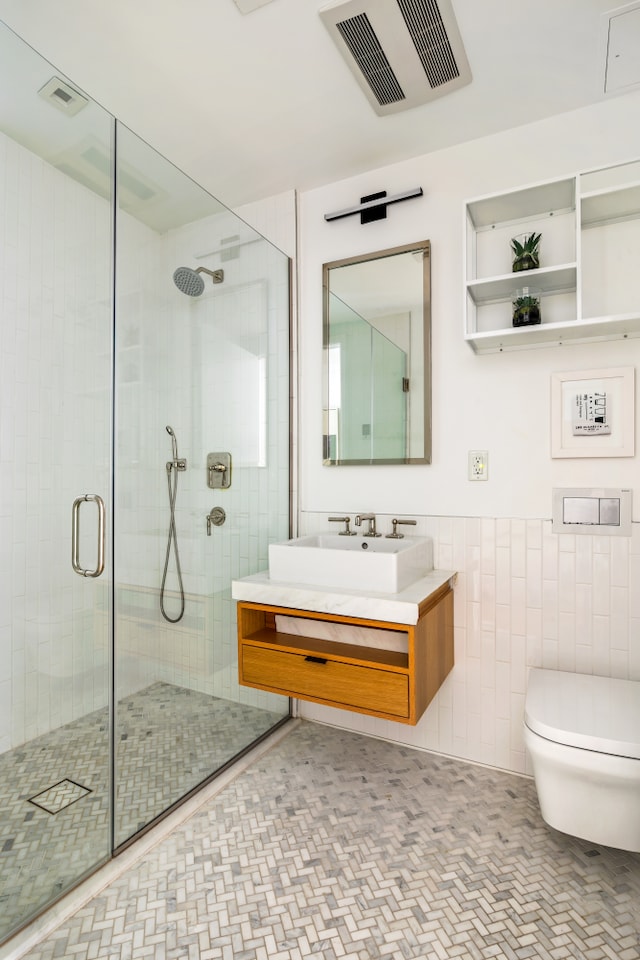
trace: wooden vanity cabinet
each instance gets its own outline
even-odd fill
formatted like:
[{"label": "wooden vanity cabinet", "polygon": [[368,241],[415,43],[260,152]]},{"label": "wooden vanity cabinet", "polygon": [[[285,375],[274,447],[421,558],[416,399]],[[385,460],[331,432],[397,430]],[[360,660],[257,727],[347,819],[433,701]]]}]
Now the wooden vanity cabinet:
[{"label": "wooden vanity cabinet", "polygon": [[[413,624],[378,621],[244,601],[237,603],[239,681],[242,685],[408,724],[416,724],[453,666],[453,591],[447,582],[420,604],[417,623]],[[340,632],[346,639],[338,641],[283,632],[277,628],[277,616],[294,618],[298,621],[321,621],[345,626]],[[401,634],[402,651],[348,642],[348,626],[380,631],[381,643],[386,633]]]}]

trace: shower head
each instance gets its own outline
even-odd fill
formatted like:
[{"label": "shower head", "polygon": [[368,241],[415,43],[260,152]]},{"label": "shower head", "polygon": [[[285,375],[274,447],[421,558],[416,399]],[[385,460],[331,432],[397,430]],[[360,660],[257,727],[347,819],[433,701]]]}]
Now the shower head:
[{"label": "shower head", "polygon": [[177,444],[177,440],[174,432],[171,426],[167,425],[166,428],[167,433],[171,436],[172,440],[172,446],[173,460],[174,462],[178,460]]},{"label": "shower head", "polygon": [[204,290],[204,281],[197,271],[187,267],[180,267],[175,270],[173,277],[174,282],[178,289],[183,293],[193,297],[200,296]]},{"label": "shower head", "polygon": [[196,297],[200,296],[204,290],[204,282],[200,274],[204,273],[211,276],[213,284],[222,283],[224,278],[224,271],[220,269],[213,271],[203,267],[194,269],[187,267],[179,267],[174,271],[173,280],[177,288],[183,293],[189,296]]}]

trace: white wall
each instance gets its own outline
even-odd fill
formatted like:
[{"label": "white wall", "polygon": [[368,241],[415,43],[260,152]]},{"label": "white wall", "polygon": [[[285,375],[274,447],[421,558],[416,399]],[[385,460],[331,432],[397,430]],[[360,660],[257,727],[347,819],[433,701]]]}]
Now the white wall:
[{"label": "white wall", "polygon": [[[466,199],[640,155],[640,129],[637,123],[640,93],[406,162],[300,195],[300,418],[300,509],[395,511],[462,515],[550,517],[550,488],[563,485],[633,486],[635,495],[634,517],[640,520],[640,479],[635,460],[550,460],[549,416],[550,374],[554,371],[633,364],[640,351],[640,343],[631,341],[543,348],[522,352],[476,357],[462,339],[463,205]],[[322,308],[321,267],[323,262],[426,238],[432,242],[433,464],[423,467],[323,468],[321,462],[321,380]],[[356,203],[361,196],[384,188],[391,194],[420,184],[426,196],[390,207],[387,220],[362,226],[357,216],[326,224],[323,214]],[[488,449],[491,479],[485,485],[467,482],[467,450]],[[366,496],[361,490],[366,476]]]},{"label": "white wall", "polygon": [[[123,368],[130,356],[137,369],[131,382],[118,381],[118,425],[116,523],[116,673],[119,698],[160,680],[226,698],[277,710],[287,707],[282,697],[239,687],[237,673],[237,636],[230,580],[256,571],[266,564],[268,541],[286,538],[289,526],[288,480],[289,370],[288,339],[288,265],[284,256],[227,210],[157,236],[128,217],[119,234],[117,369]],[[176,529],[186,601],[184,618],[174,624],[164,621],[158,603],[169,528],[169,505],[165,462],[171,459],[171,441],[164,428],[168,423],[176,432],[179,456],[187,460],[187,470],[177,476]],[[177,291],[170,277],[177,266],[199,263],[206,268],[224,268],[224,282],[215,286],[207,279],[204,294],[194,299]],[[227,451],[232,455],[232,483],[229,490],[212,491],[206,486],[206,454]],[[253,205],[255,216],[277,233],[287,221],[293,225],[293,208],[286,198]],[[173,618],[180,611],[174,549],[172,545],[164,608]],[[240,235],[239,257],[222,262],[215,253],[227,235]],[[226,510],[226,522],[207,535],[205,518],[214,505]],[[128,331],[133,331],[134,347],[127,346]]]},{"label": "white wall", "polygon": [[[614,542],[614,538],[560,538],[548,533],[553,486],[631,487],[634,498],[634,520],[640,520],[640,475],[637,458],[554,460],[550,455],[550,376],[555,371],[638,365],[640,339],[545,348],[477,357],[463,340],[463,201],[640,155],[639,92],[589,108],[402,163],[300,195],[300,307],[299,330],[300,400],[300,531],[328,528],[327,515],[367,511],[419,519],[421,529],[434,535],[437,566],[459,570],[456,592],[456,667],[416,730],[302,703],[302,715],[369,731],[394,739],[515,770],[526,769],[521,729],[526,669],[531,664],[640,678],[638,614],[633,597],[638,574],[637,541]],[[422,239],[432,242],[433,458],[429,466],[322,467],[321,369],[322,313],[321,263]],[[391,194],[420,185],[425,197],[390,207],[387,220],[362,226],[357,216],[327,224],[324,213],[355,204],[359,197],[385,188]],[[467,481],[467,454],[470,449],[489,450],[489,480],[485,484]]]}]

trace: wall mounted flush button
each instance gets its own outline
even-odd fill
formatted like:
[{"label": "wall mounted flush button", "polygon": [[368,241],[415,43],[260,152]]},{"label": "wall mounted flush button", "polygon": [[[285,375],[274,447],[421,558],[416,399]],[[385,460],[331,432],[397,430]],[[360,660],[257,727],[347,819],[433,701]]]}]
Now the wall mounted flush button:
[{"label": "wall mounted flush button", "polygon": [[563,497],[563,523],[590,524],[599,524],[599,499],[595,497]]},{"label": "wall mounted flush button", "polygon": [[599,500],[600,508],[600,524],[618,526],[620,523],[620,498],[602,498]]},{"label": "wall mounted flush button", "polygon": [[605,489],[601,488],[583,489],[569,489],[555,488],[553,492],[553,524],[552,528],[554,533],[573,533],[593,535],[608,535],[631,536],[631,491],[627,489]]}]

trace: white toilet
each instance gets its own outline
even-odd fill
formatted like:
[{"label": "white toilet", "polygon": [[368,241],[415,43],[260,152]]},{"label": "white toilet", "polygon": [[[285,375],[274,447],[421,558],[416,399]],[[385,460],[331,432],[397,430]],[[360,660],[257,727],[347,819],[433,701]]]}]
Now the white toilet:
[{"label": "white toilet", "polygon": [[525,703],[524,739],[531,758],[542,816],[549,825],[562,832],[600,844],[640,853],[640,682],[535,668],[530,670]]}]

